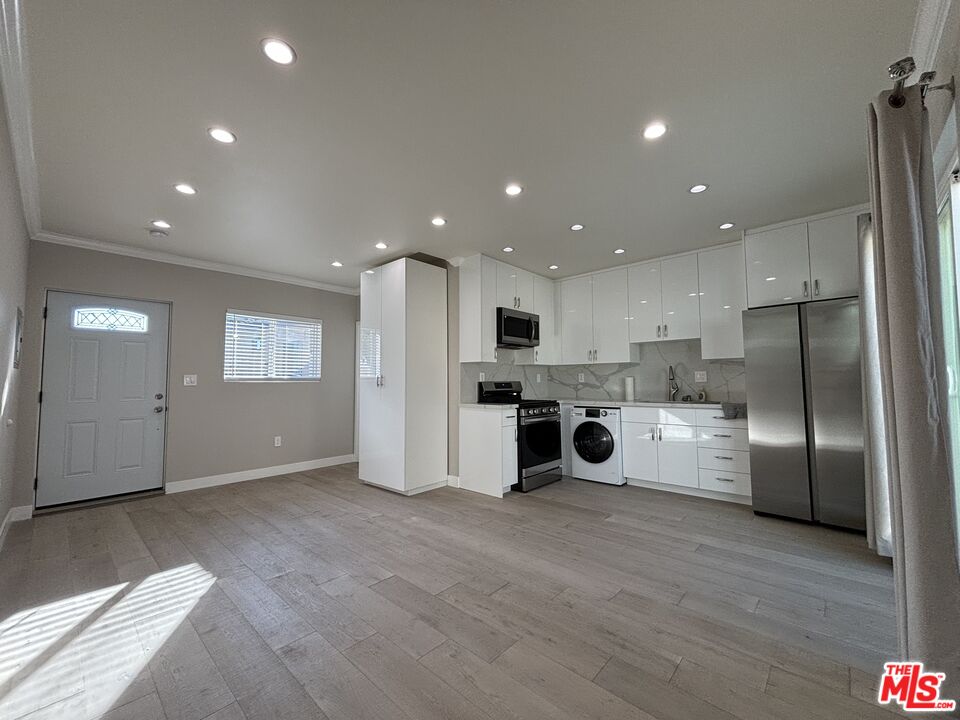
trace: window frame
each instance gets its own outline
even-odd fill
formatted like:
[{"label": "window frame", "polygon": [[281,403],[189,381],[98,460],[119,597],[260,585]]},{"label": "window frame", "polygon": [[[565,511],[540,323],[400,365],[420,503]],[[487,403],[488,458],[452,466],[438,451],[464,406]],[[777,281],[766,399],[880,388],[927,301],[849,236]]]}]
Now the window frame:
[{"label": "window frame", "polygon": [[[222,334],[221,353],[222,368],[221,376],[224,383],[265,383],[269,384],[282,383],[321,383],[323,371],[323,319],[234,308],[227,308],[224,313],[224,329]],[[271,377],[267,376],[249,377],[228,377],[226,373],[227,369],[226,355],[227,349],[227,324],[230,315],[239,315],[267,320],[290,321],[318,325],[320,332],[319,375],[307,377]]]}]

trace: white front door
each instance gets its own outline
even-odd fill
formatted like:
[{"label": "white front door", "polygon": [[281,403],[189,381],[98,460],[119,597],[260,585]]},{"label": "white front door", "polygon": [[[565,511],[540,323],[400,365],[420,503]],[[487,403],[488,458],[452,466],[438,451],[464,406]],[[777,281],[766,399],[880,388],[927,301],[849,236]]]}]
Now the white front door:
[{"label": "white front door", "polygon": [[163,486],[163,465],[167,386],[166,378],[169,308],[167,304],[50,291],[48,295],[44,345],[41,411],[36,501],[38,508],[159,488]]}]

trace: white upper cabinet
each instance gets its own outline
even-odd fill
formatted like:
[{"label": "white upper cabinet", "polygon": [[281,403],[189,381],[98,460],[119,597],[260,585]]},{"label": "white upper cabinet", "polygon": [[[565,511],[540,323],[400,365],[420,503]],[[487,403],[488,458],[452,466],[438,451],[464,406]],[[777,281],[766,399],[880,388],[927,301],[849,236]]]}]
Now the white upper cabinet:
[{"label": "white upper cabinet", "polygon": [[616,363],[630,361],[628,317],[628,271],[624,268],[591,275],[593,298],[593,362]]},{"label": "white upper cabinet", "polygon": [[743,358],[742,312],[747,306],[743,246],[741,242],[731,246],[698,252],[701,334],[701,351],[703,359],[730,358]]},{"label": "white upper cabinet", "polygon": [[497,307],[502,307],[518,309],[528,312],[534,312],[534,290],[533,273],[514,267],[502,262],[497,262]]},{"label": "white upper cabinet", "polygon": [[657,261],[629,267],[628,272],[629,316],[629,342],[649,342],[661,339],[662,324],[661,311],[661,263]]},{"label": "white upper cabinet", "polygon": [[556,364],[560,362],[559,327],[556,316],[556,303],[555,283],[549,279],[534,274],[533,279],[533,310],[540,318],[540,346],[534,349],[534,363],[549,365]]},{"label": "white upper cabinet", "polygon": [[857,296],[859,292],[859,270],[857,214],[851,213],[808,222],[808,230],[811,284],[812,300]]},{"label": "white upper cabinet", "polygon": [[812,301],[841,297],[859,296],[858,226],[857,218],[860,211],[845,211],[837,214],[763,231],[747,233],[745,239],[746,271],[749,307],[756,307]]},{"label": "white upper cabinet", "polygon": [[697,255],[690,254],[661,261],[662,305],[662,338],[666,340],[685,339],[700,337],[700,323],[698,262]]},{"label": "white upper cabinet", "polygon": [[810,299],[810,271],[806,222],[770,230],[748,234],[745,238],[746,271],[749,307],[756,307],[803,302]]},{"label": "white upper cabinet", "polygon": [[588,363],[592,361],[594,345],[593,322],[593,295],[591,278],[587,276],[559,282],[561,318],[561,362],[565,364],[577,364]]}]

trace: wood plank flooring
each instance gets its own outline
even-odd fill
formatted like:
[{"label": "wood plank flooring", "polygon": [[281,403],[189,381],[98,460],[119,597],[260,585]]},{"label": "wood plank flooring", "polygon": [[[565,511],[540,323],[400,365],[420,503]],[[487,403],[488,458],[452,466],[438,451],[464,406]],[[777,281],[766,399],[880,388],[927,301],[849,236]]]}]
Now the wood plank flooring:
[{"label": "wood plank flooring", "polygon": [[631,487],[611,487],[567,479],[532,493],[496,499],[447,488],[406,499],[359,483],[355,464],[47,516],[13,525],[0,561],[0,716],[7,720],[53,717],[168,720],[402,719],[541,719],[776,720],[895,717],[895,713],[872,703],[875,678],[896,647],[891,567],[868,550],[861,536],[753,515],[742,506]]}]

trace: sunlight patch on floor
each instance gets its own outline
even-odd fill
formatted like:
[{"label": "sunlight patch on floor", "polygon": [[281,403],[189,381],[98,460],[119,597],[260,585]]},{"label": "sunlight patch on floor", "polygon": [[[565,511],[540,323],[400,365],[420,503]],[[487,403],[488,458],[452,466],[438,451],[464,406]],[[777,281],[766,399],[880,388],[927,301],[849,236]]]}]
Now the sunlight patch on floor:
[{"label": "sunlight patch on floor", "polygon": [[216,579],[196,563],[151,575],[135,585],[125,583],[20,612],[0,623],[0,718],[12,720],[42,709],[38,716],[81,720],[97,717],[111,708]]}]

